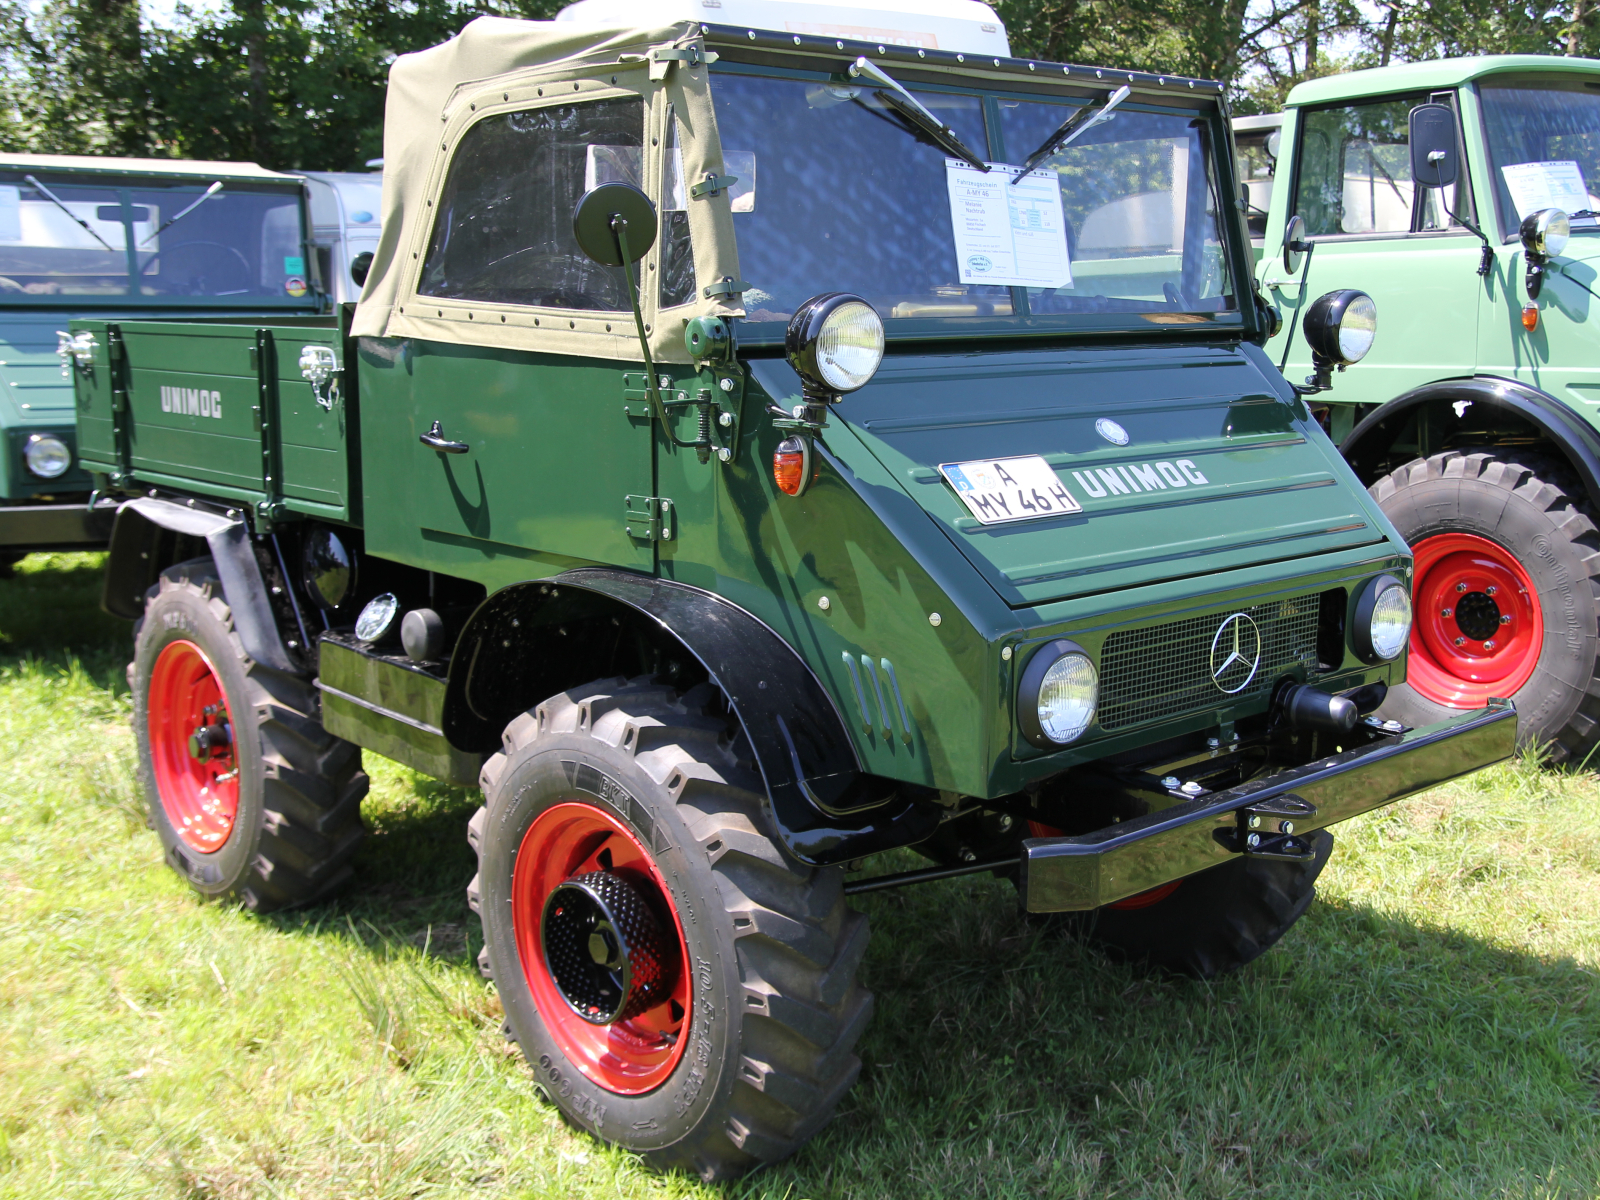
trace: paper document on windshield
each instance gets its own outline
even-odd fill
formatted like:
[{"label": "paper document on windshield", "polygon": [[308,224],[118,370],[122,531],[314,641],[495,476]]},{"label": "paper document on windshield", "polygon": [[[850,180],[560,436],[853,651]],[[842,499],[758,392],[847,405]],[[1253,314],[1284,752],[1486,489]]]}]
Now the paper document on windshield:
[{"label": "paper document on windshield", "polygon": [[1022,169],[1005,164],[992,164],[987,174],[960,160],[947,158],[947,183],[960,283],[1055,289],[1072,285],[1072,279],[1059,184],[1054,170],[1038,169],[1012,185]]},{"label": "paper document on windshield", "polygon": [[1570,214],[1592,208],[1579,163],[1569,160],[1532,162],[1503,166],[1501,170],[1520,219],[1545,208],[1558,208]]}]

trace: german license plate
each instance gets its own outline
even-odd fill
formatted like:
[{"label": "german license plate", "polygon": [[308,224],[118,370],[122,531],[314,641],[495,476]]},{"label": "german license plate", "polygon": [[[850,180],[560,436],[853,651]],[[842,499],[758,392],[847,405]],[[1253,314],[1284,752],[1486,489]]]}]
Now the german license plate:
[{"label": "german license plate", "polygon": [[976,519],[986,525],[1056,516],[1081,512],[1082,508],[1042,456],[1030,455],[996,460],[980,460],[940,465],[939,469]]}]

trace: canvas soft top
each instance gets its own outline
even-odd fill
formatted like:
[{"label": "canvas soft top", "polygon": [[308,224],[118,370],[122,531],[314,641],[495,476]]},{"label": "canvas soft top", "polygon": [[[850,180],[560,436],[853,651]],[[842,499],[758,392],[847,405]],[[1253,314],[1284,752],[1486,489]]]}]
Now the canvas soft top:
[{"label": "canvas soft top", "polygon": [[[624,358],[638,355],[631,321],[618,322],[614,314],[564,313],[559,333],[546,315],[541,326],[535,310],[499,306],[492,331],[482,321],[486,306],[424,300],[405,309],[432,227],[431,199],[437,195],[457,140],[477,119],[539,102],[538,83],[559,79],[564,95],[640,94],[651,112],[656,95],[663,90],[686,126],[697,131],[683,146],[685,175],[693,179],[722,168],[705,68],[690,72],[681,59],[651,59],[652,52],[700,44],[701,26],[687,21],[656,28],[594,28],[574,23],[481,17],[440,46],[400,57],[391,68],[385,119],[382,233],[352,328],[357,336],[420,337],[452,342]],[[729,209],[726,204],[690,206],[698,282],[737,276]],[[736,296],[706,299],[672,310],[676,318],[700,314],[743,315]],[[669,359],[684,357],[680,320],[671,329],[653,328],[652,346]],[[660,153],[647,147],[645,171],[653,177]],[[654,297],[644,288],[646,319],[652,321]]]},{"label": "canvas soft top", "polygon": [[0,152],[0,169],[35,171],[65,170],[106,174],[192,177],[205,180],[230,179],[294,184],[300,181],[300,176],[267,170],[254,163],[241,162],[77,155],[67,155]]}]

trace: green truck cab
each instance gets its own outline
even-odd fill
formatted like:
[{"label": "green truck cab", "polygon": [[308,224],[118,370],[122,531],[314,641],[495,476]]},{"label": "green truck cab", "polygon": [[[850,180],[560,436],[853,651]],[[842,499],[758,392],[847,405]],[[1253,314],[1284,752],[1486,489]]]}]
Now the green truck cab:
[{"label": "green truck cab", "polygon": [[1411,724],[1478,707],[1490,694],[1516,700],[1524,739],[1544,745],[1556,761],[1586,762],[1600,740],[1600,533],[1600,320],[1593,309],[1600,252],[1600,61],[1538,56],[1499,56],[1401,65],[1317,79],[1291,91],[1274,146],[1263,128],[1236,131],[1272,187],[1258,271],[1263,293],[1290,326],[1268,346],[1294,380],[1310,366],[1305,344],[1291,334],[1304,294],[1354,287],[1371,294],[1383,316],[1383,333],[1369,356],[1342,375],[1319,417],[1416,556],[1416,615],[1406,684],[1391,693],[1381,713]]},{"label": "green truck cab", "polygon": [[91,503],[92,478],[78,456],[72,381],[65,360],[74,350],[64,331],[74,316],[275,319],[309,316],[328,308],[306,249],[309,232],[301,179],[243,163],[24,154],[0,154],[0,570],[33,550],[94,548],[106,545],[115,511],[115,502]]},{"label": "green truck cab", "polygon": [[[361,748],[485,793],[467,832],[479,862],[467,896],[485,931],[480,963],[541,1086],[574,1122],[663,1166],[721,1178],[787,1156],[823,1124],[860,1069],[853,1049],[873,1006],[857,975],[869,932],[850,895],[984,871],[1014,881],[1026,911],[1061,915],[1114,953],[1207,977],[1263,953],[1307,909],[1336,824],[1510,755],[1517,715],[1502,699],[1419,728],[1371,715],[1404,674],[1411,553],[1263,351],[1271,312],[1255,299],[1221,92],[1215,83],[820,34],[690,22],[626,29],[481,18],[445,45],[397,60],[389,84],[381,238],[360,301],[321,324],[75,321],[78,428],[84,464],[121,498],[106,577],[105,606],[139,621],[131,674],[143,782],[166,859],[198,892],[264,909],[319,900],[345,881],[360,832]],[[1319,376],[1371,339],[1370,301],[1345,291],[1321,307]],[[874,857],[908,846],[934,865],[897,871]]]}]

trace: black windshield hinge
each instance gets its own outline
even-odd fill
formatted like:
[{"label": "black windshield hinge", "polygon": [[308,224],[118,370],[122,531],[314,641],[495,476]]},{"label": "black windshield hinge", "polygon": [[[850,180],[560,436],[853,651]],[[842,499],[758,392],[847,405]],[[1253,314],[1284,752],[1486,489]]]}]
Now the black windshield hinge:
[{"label": "black windshield hinge", "polygon": [[730,277],[725,276],[721,281],[707,286],[702,290],[703,298],[710,299],[722,296],[737,296],[749,289],[749,285],[743,281],[736,281]]},{"label": "black windshield hinge", "polygon": [[739,180],[737,176],[727,175],[719,175],[714,172],[707,172],[705,178],[700,182],[693,184],[690,189],[690,196],[695,199],[705,196],[715,197],[725,190],[731,189]]}]

